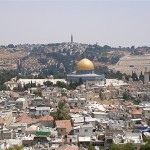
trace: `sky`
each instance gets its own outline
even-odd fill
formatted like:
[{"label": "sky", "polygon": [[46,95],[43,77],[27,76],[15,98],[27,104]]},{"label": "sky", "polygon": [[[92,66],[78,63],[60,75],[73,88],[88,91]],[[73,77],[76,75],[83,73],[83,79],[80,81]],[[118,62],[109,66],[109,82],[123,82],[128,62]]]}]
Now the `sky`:
[{"label": "sky", "polygon": [[124,47],[135,45],[133,46],[150,46],[150,0],[0,0],[0,45],[15,44],[43,44],[65,42],[69,42],[70,40],[71,34],[73,34],[74,42],[90,44],[95,44],[96,42],[101,46],[105,45],[109,45],[115,47],[121,46]]}]

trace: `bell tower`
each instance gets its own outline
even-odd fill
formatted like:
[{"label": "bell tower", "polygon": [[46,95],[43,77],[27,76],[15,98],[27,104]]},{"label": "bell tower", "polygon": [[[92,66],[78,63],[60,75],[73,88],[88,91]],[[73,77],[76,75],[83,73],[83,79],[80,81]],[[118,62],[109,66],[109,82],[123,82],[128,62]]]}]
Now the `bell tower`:
[{"label": "bell tower", "polygon": [[71,43],[73,43],[73,35],[71,33]]}]

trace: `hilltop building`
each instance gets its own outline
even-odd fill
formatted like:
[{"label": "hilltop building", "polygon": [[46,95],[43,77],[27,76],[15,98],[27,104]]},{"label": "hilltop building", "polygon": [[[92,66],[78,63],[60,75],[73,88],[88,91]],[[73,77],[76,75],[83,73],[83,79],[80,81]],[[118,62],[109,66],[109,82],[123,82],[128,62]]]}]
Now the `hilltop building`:
[{"label": "hilltop building", "polygon": [[98,75],[94,73],[94,66],[93,64],[89,59],[85,58],[83,59],[82,60],[78,62],[77,67],[76,73],[75,74],[71,74],[67,75],[67,82],[70,83],[81,82],[81,80],[84,84],[86,82],[94,84],[100,84],[102,80],[103,81],[105,80],[105,76],[103,75]]}]

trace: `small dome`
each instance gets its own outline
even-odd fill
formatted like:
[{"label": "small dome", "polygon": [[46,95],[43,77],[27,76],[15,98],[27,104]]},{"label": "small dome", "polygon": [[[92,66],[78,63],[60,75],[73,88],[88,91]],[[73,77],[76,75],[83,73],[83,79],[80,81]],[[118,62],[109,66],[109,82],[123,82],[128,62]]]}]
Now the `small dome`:
[{"label": "small dome", "polygon": [[85,58],[83,59],[82,60],[78,62],[77,66],[77,70],[94,70],[94,66],[92,62],[88,59]]}]

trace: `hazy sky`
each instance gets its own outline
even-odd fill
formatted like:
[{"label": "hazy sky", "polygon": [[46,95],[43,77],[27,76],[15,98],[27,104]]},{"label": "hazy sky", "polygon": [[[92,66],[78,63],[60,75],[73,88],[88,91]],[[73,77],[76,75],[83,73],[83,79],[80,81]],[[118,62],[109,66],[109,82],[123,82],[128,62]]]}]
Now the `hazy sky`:
[{"label": "hazy sky", "polygon": [[77,42],[91,44],[98,42],[99,45],[105,45],[105,44],[116,47],[121,46],[129,46],[133,45],[138,46],[150,46],[150,1],[142,0],[140,1],[132,0],[133,1],[127,0],[76,0],[13,0],[0,0],[0,45],[5,44],[14,43],[12,44],[37,43],[44,43],[65,42],[70,41],[71,32],[74,37],[74,41]]}]

